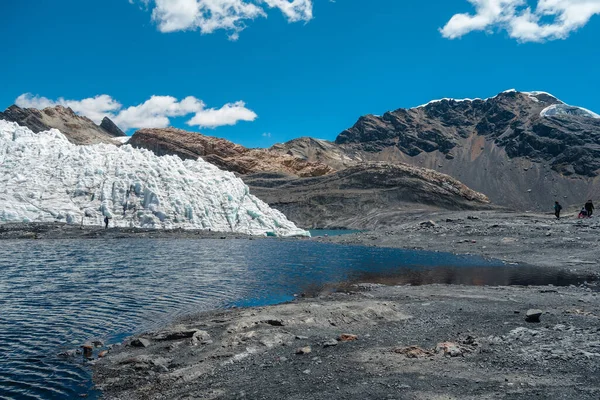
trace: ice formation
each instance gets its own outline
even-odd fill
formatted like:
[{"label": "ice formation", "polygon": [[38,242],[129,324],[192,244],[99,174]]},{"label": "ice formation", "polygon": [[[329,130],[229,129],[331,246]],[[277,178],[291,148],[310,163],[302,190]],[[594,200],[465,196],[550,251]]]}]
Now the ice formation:
[{"label": "ice formation", "polygon": [[[500,95],[495,95],[497,96],[489,97],[484,99],[480,98],[472,98],[474,99],[468,98],[462,99],[448,98],[444,98],[431,101],[425,104],[419,106],[414,108],[422,108],[427,106],[431,104],[438,103],[444,101],[467,102],[482,101],[486,101],[497,97]],[[501,94],[510,93],[522,93],[529,96],[532,101],[539,102],[539,99],[537,99],[537,96],[542,95],[546,95],[552,97],[556,99],[556,97],[547,92],[539,91],[524,92],[520,92],[515,89],[509,89],[502,92]]]},{"label": "ice formation", "polygon": [[542,117],[546,117],[560,115],[568,115],[584,117],[593,118],[600,118],[600,115],[593,112],[582,107],[570,106],[566,104],[554,104],[542,110],[540,114]]},{"label": "ice formation", "polygon": [[281,213],[249,193],[248,187],[232,173],[223,171],[204,161],[182,160],[175,156],[158,157],[151,152],[126,145],[119,147],[109,144],[79,146],[72,144],[57,129],[35,134],[30,129],[0,119],[0,223],[13,222],[45,222],[60,221],[72,224],[102,225],[105,215],[110,218],[110,226],[129,227],[200,229],[218,231],[233,231],[255,235],[306,236],[307,232],[298,228]]}]

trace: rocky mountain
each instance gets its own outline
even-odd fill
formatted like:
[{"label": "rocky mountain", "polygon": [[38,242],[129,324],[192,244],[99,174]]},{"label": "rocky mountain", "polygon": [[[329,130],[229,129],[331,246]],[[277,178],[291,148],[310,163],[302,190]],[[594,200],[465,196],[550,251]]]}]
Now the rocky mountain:
[{"label": "rocky mountain", "polygon": [[223,139],[203,135],[172,128],[164,129],[142,129],[137,131],[127,143],[134,147],[148,149],[158,155],[176,155],[183,159],[196,159],[200,158],[225,170],[234,172],[244,175],[255,173],[282,173],[301,177],[322,176],[334,172],[333,168],[323,163],[317,162],[310,162],[292,155],[282,154],[262,149],[250,149]]},{"label": "rocky mountain", "polygon": [[13,104],[3,112],[0,112],[0,120],[5,120],[11,122],[15,122],[20,125],[28,128],[35,133],[46,131],[53,128],[61,131],[71,143],[82,145],[102,143],[114,143],[113,138],[125,136],[125,133],[118,128],[109,118],[105,117],[100,125],[96,125],[93,121],[86,117],[80,116],[74,113],[73,110],[67,107],[59,106],[51,107],[40,110],[32,108],[21,108]]},{"label": "rocky mountain", "polygon": [[550,94],[542,92],[519,92],[510,90],[488,99],[459,100],[449,99],[436,100],[419,107],[388,112],[381,116],[369,115],[359,118],[355,125],[341,133],[334,142],[315,142],[304,138],[274,146],[271,150],[286,154],[292,154],[310,161],[319,161],[338,166],[337,160],[344,159],[345,166],[368,161],[402,162],[433,169],[452,176],[470,187],[487,195],[493,203],[520,210],[548,210],[556,199],[567,205],[577,205],[590,198],[600,196],[600,116],[583,108],[568,106]]},{"label": "rocky mountain", "polygon": [[372,229],[395,225],[404,220],[407,213],[418,214],[435,210],[473,210],[491,208],[487,197],[470,189],[457,180],[434,171],[399,163],[395,164],[381,162],[377,163],[368,162],[352,166],[332,174],[310,178],[301,178],[278,174],[258,174],[243,176],[242,179],[250,186],[253,193],[273,207],[281,211],[291,220],[306,228],[339,228]]}]

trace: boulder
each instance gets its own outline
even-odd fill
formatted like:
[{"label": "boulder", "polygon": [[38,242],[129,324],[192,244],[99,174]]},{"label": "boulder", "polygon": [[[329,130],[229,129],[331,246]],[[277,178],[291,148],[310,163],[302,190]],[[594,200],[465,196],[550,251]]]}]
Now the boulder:
[{"label": "boulder", "polygon": [[525,318],[527,322],[536,323],[540,322],[540,318],[543,313],[543,311],[538,309],[529,309],[526,314],[526,318]]}]

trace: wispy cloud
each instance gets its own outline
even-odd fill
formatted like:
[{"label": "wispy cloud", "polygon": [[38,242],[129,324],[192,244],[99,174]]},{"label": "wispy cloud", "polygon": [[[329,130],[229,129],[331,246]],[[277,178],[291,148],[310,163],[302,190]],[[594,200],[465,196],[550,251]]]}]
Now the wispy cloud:
[{"label": "wispy cloud", "polygon": [[267,132],[263,133],[262,132],[262,137],[267,138],[271,138],[272,134],[271,136],[271,133]]},{"label": "wispy cloud", "polygon": [[267,17],[266,8],[279,9],[285,16],[289,22],[310,21],[313,16],[312,12],[313,8],[312,0],[128,0],[132,2],[137,1],[152,10],[152,19],[157,23],[158,29],[162,32],[171,32],[189,30],[198,30],[205,35],[220,30],[228,31],[230,39],[237,40],[241,31],[246,28],[246,22],[261,17]]},{"label": "wispy cloud", "polygon": [[107,94],[81,100],[68,100],[61,98],[55,100],[28,93],[18,97],[15,102],[19,107],[36,108],[41,109],[58,105],[69,107],[78,114],[85,116],[98,123],[106,116],[115,122],[122,129],[126,130],[134,128],[163,128],[170,125],[170,118],[194,115],[186,122],[190,126],[195,126],[207,128],[214,128],[227,125],[234,125],[240,121],[254,121],[257,117],[256,113],[246,107],[244,102],[240,101],[226,104],[220,108],[207,108],[204,102],[192,96],[184,98],[180,102],[177,98],[170,96],[153,96],[141,104],[125,108],[117,101]]},{"label": "wispy cloud", "polygon": [[526,0],[468,0],[475,8],[475,14],[463,13],[454,15],[444,27],[440,29],[443,36],[450,39],[459,38],[473,31],[482,31],[491,32],[501,30],[507,31],[510,37],[522,42],[541,42],[549,40],[565,39],[573,32],[586,25],[594,15],[600,14],[600,0],[537,0],[536,7],[531,7]]}]

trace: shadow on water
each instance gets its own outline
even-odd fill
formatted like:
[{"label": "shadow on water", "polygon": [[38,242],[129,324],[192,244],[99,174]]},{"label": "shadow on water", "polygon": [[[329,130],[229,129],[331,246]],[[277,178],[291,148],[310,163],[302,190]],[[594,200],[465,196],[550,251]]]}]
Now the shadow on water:
[{"label": "shadow on water", "polygon": [[578,285],[584,283],[590,283],[598,281],[598,276],[591,274],[580,274],[562,270],[554,270],[532,266],[522,265],[508,265],[500,267],[448,267],[444,266],[424,269],[414,266],[391,272],[381,273],[361,272],[350,276],[348,282],[355,283],[371,283],[387,285],[412,285],[416,286],[432,284],[439,284],[485,286],[543,286],[547,285],[560,286]]}]

